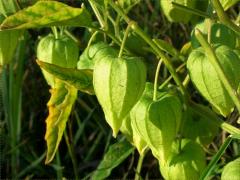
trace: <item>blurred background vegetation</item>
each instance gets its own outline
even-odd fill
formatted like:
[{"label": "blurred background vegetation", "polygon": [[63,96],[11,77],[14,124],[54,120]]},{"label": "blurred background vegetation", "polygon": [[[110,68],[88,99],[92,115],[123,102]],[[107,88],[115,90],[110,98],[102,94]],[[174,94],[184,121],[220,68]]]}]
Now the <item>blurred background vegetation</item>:
[{"label": "blurred background vegetation", "polygon": [[[1,75],[0,87],[1,89],[0,100],[0,169],[0,178],[33,179],[37,178],[52,179],[60,179],[65,176],[68,179],[90,177],[91,173],[96,169],[110,145],[116,142],[124,136],[120,135],[114,139],[110,128],[105,121],[103,113],[95,97],[78,92],[78,97],[71,114],[64,136],[62,140],[55,160],[49,165],[44,164],[46,145],[44,138],[45,130],[45,120],[48,114],[47,106],[46,105],[50,97],[49,88],[43,76],[39,67],[36,63],[36,45],[40,37],[45,35],[50,32],[50,29],[40,29],[38,30],[29,30],[26,34],[26,38],[22,40],[17,49],[15,58],[13,63],[6,68],[0,71]],[[151,0],[142,0],[141,3],[134,7],[128,14],[132,19],[136,20],[145,31],[154,38],[162,39],[168,42],[180,50],[182,46],[190,40],[191,31],[194,23],[185,24],[177,23],[169,23],[160,10],[159,1]],[[134,177],[139,155],[136,149],[127,159],[111,172],[109,179],[121,179],[125,178],[129,179]],[[145,179],[161,178],[157,161],[149,151],[144,160],[141,176]],[[86,46],[89,38],[89,30],[81,28],[70,29],[76,37],[81,41],[80,48],[82,52]],[[222,143],[226,133],[222,132],[208,148],[208,161],[212,157]],[[233,142],[231,146],[221,160],[219,170],[222,164],[239,150],[239,144]],[[149,72],[149,79],[153,80],[155,68],[157,62],[154,56],[148,53],[145,57],[152,68]],[[75,7],[80,7],[82,3],[91,11],[90,7],[87,0],[64,0],[65,3]],[[235,17],[239,12],[240,6],[237,5],[227,11],[228,15]],[[27,0],[18,0],[21,8],[27,7],[35,2]],[[196,99],[202,100],[200,96],[196,93]],[[11,163],[13,154],[16,158]],[[237,118],[232,116],[228,121]],[[216,178],[219,173],[216,167]],[[15,141],[15,146],[10,145]],[[163,79],[166,77],[162,74]]]}]

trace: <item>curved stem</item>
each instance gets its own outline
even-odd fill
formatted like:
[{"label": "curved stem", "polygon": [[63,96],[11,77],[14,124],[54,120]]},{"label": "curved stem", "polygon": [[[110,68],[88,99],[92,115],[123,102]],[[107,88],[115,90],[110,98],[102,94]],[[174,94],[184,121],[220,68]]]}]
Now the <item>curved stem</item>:
[{"label": "curved stem", "polygon": [[126,15],[124,13],[114,2],[110,1],[109,2],[110,6],[119,14],[120,14],[123,19],[129,24],[130,22],[132,28],[134,32],[138,34],[145,42],[151,46],[157,56],[161,57],[161,58],[171,74],[176,83],[179,87],[182,94],[184,95],[186,101],[187,99],[187,92],[183,85],[172,64],[170,60],[161,49],[158,48],[158,47],[146,33],[138,26],[136,22],[133,21]]},{"label": "curved stem", "polygon": [[121,45],[118,57],[120,58],[122,55],[126,40],[127,40],[127,36],[128,36],[130,30],[131,24],[129,24],[126,29],[125,33],[124,34],[123,40]]},{"label": "curved stem", "polygon": [[220,79],[227,91],[230,96],[230,97],[236,106],[238,110],[239,114],[240,112],[240,98],[237,92],[230,82],[231,82],[230,80],[225,73],[214,51],[211,46],[205,39],[200,30],[196,29],[195,34],[196,37],[204,49],[206,53],[209,58],[208,58],[211,63],[216,71]]},{"label": "curved stem", "polygon": [[87,45],[87,48],[89,48],[92,43],[92,42],[98,33],[98,31],[95,31],[90,38]]},{"label": "curved stem", "polygon": [[156,101],[157,100],[157,96],[158,82],[158,78],[160,69],[162,62],[162,60],[160,59],[157,66],[155,75],[154,84],[154,90],[153,97],[153,101]]},{"label": "curved stem", "polygon": [[226,14],[220,2],[218,1],[220,0],[212,0],[212,4],[217,14],[220,21],[234,31],[239,35],[240,35],[240,28],[230,20],[230,19]]}]

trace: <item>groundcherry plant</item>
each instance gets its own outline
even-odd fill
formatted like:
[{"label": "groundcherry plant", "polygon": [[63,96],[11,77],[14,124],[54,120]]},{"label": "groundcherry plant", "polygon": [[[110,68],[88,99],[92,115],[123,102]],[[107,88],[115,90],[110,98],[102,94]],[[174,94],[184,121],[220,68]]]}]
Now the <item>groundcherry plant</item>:
[{"label": "groundcherry plant", "polygon": [[[164,15],[163,19],[171,24],[191,24],[192,31],[186,44],[181,44],[180,50],[170,43],[149,32],[147,28],[139,27],[141,23],[131,19],[131,10],[138,6],[146,6],[146,1],[136,0],[87,0],[79,7],[74,7],[62,2],[53,0],[45,1],[39,0],[31,5],[14,11],[10,11],[13,1],[0,2],[0,67],[6,71],[13,61],[16,48],[29,29],[38,33],[39,28],[45,28],[48,34],[39,34],[39,38],[36,42],[36,61],[49,87],[50,98],[47,104],[48,112],[46,123],[45,141],[47,146],[45,163],[49,165],[55,157],[63,136],[67,139],[65,131],[66,125],[78,96],[78,91],[91,96],[95,96],[104,114],[104,118],[111,129],[113,138],[121,137],[116,144],[111,146],[96,170],[91,175],[91,179],[106,179],[110,174],[112,169],[116,167],[133,152],[135,147],[139,153],[139,159],[134,179],[142,179],[141,168],[145,156],[149,151],[157,159],[161,176],[167,180],[205,179],[215,175],[216,166],[223,168],[221,179],[232,177],[240,179],[239,153],[235,155],[229,163],[218,165],[219,160],[232,141],[239,142],[240,130],[236,122],[227,122],[233,114],[239,118],[240,106],[240,38],[239,15],[229,17],[226,11],[237,6],[238,0],[158,0],[159,10]],[[207,158],[209,151],[209,146],[217,135],[223,132],[229,136],[209,162]],[[80,28],[88,33],[88,40],[84,46],[74,33]],[[78,179],[78,172],[73,157],[74,173]],[[149,57],[154,57],[155,63],[149,62]]]}]

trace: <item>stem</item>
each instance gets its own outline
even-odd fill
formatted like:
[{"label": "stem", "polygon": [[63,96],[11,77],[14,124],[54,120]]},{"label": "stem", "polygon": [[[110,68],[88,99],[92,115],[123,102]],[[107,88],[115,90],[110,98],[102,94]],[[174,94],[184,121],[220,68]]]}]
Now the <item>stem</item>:
[{"label": "stem", "polygon": [[125,33],[124,34],[123,40],[121,45],[118,57],[120,58],[122,55],[126,40],[127,40],[127,36],[128,36],[130,30],[131,24],[129,24],[126,29]]},{"label": "stem", "polygon": [[221,146],[217,153],[213,156],[210,162],[206,168],[205,168],[200,177],[200,180],[204,180],[209,178],[206,178],[210,175],[217,163],[222,156],[225,152],[227,148],[230,144],[232,140],[231,136],[229,136]]},{"label": "stem", "polygon": [[211,33],[212,24],[213,24],[211,19],[207,19],[207,29],[208,33],[207,37],[208,39],[207,40],[210,45],[211,43],[211,37],[212,31]]},{"label": "stem", "polygon": [[197,9],[190,8],[186,6],[184,6],[180,4],[173,2],[172,1],[172,6],[178,9],[186,12],[191,13],[195,15],[200,16],[206,18],[210,18],[212,17],[208,14],[204,12]]},{"label": "stem", "polygon": [[97,8],[95,2],[93,0],[89,0],[89,2],[94,12],[94,13],[96,16],[99,22],[101,27],[104,28],[105,26],[105,22]]},{"label": "stem", "polygon": [[[60,155],[58,150],[56,153],[56,163],[60,168],[61,166],[61,160]],[[60,169],[56,170],[57,179],[62,179],[63,178],[63,174],[62,169],[61,167]]]},{"label": "stem", "polygon": [[[159,87],[159,89],[163,89],[170,81],[172,79],[172,75],[170,75]],[[184,63],[180,65],[176,70],[176,72],[178,72],[187,64]]]},{"label": "stem", "polygon": [[64,33],[71,38],[74,42],[78,44],[79,47],[81,45],[81,41],[75,36],[73,35],[75,34],[73,34],[69,31],[66,29],[65,28]]},{"label": "stem", "polygon": [[221,22],[237,33],[239,36],[240,34],[240,28],[230,20],[230,19],[226,14],[220,2],[218,1],[220,0],[213,0],[211,1],[214,8],[217,14],[220,21]]},{"label": "stem", "polygon": [[157,100],[157,96],[158,82],[158,78],[160,70],[161,64],[162,64],[162,60],[160,59],[157,66],[155,75],[154,84],[154,90],[153,97],[153,101],[156,101]]},{"label": "stem", "polygon": [[186,100],[187,93],[183,85],[172,64],[171,63],[170,59],[166,56],[162,50],[158,48],[158,47],[144,31],[138,26],[136,22],[132,21],[129,17],[125,15],[123,11],[114,3],[111,1],[109,1],[110,6],[119,14],[120,14],[123,19],[129,24],[131,24],[131,27],[135,33],[136,32],[144,41],[145,39],[146,43],[150,45],[155,52],[157,56],[161,57],[165,65],[168,69],[174,79],[176,83],[179,87],[181,92],[185,97]]},{"label": "stem", "polygon": [[95,31],[92,35],[89,40],[86,48],[88,49],[92,43],[92,42],[98,33],[98,31]]},{"label": "stem", "polygon": [[140,180],[141,178],[140,174],[142,166],[143,161],[147,151],[146,151],[141,155],[139,157],[137,167],[135,175],[134,180]]},{"label": "stem", "polygon": [[73,148],[69,141],[69,140],[66,130],[64,132],[65,143],[66,142],[68,150],[73,166],[74,175],[76,180],[77,180],[79,179],[78,174],[77,167],[77,163],[75,155],[73,152]]},{"label": "stem", "polygon": [[59,37],[58,31],[56,26],[52,26],[54,27],[51,27],[53,33],[55,37],[55,39],[58,39]]},{"label": "stem", "polygon": [[[121,46],[121,42],[115,37],[115,35],[108,31],[105,31],[101,29],[95,28],[91,28],[101,33],[103,33],[110,37],[117,45]],[[133,54],[129,51],[129,49],[125,47],[125,49],[124,47],[125,51],[129,54]]]},{"label": "stem", "polygon": [[230,97],[236,106],[238,110],[239,114],[240,112],[240,98],[237,93],[237,92],[232,85],[230,80],[224,72],[224,71],[214,51],[211,46],[205,39],[201,32],[197,29],[196,28],[195,35],[196,37],[202,46],[205,50],[207,56],[209,60],[215,69],[217,73],[218,74],[220,79],[227,91],[230,96]]}]

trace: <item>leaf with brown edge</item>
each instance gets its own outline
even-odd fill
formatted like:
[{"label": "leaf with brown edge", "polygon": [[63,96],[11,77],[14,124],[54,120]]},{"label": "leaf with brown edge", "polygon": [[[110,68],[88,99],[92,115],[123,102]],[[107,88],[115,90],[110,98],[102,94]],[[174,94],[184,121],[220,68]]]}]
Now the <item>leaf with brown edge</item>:
[{"label": "leaf with brown edge", "polygon": [[67,121],[71,112],[72,107],[77,97],[77,89],[73,87],[68,85],[62,81],[61,80],[57,80],[55,88],[50,90],[51,96],[51,97],[47,105],[49,110],[49,114],[46,120],[46,124],[47,124],[46,130],[45,139],[47,143],[47,154],[45,162],[46,164],[50,163],[53,159],[57,150],[63,135],[63,133],[65,129]]},{"label": "leaf with brown edge", "polygon": [[72,7],[60,2],[54,1],[38,1],[37,3],[32,6],[29,7],[19,11],[16,13],[6,18],[0,27],[1,30],[16,29],[21,29],[36,28],[54,26],[74,26],[87,27],[91,26],[91,17],[88,11],[84,8],[76,8]]},{"label": "leaf with brown edge", "polygon": [[83,92],[87,93],[91,95],[94,94],[92,78],[93,78],[93,74],[92,70],[84,69],[78,70],[80,69],[69,68],[65,68],[55,65],[37,60],[38,65],[43,69],[55,76],[55,77],[64,81],[68,84],[73,86],[79,90]]}]

